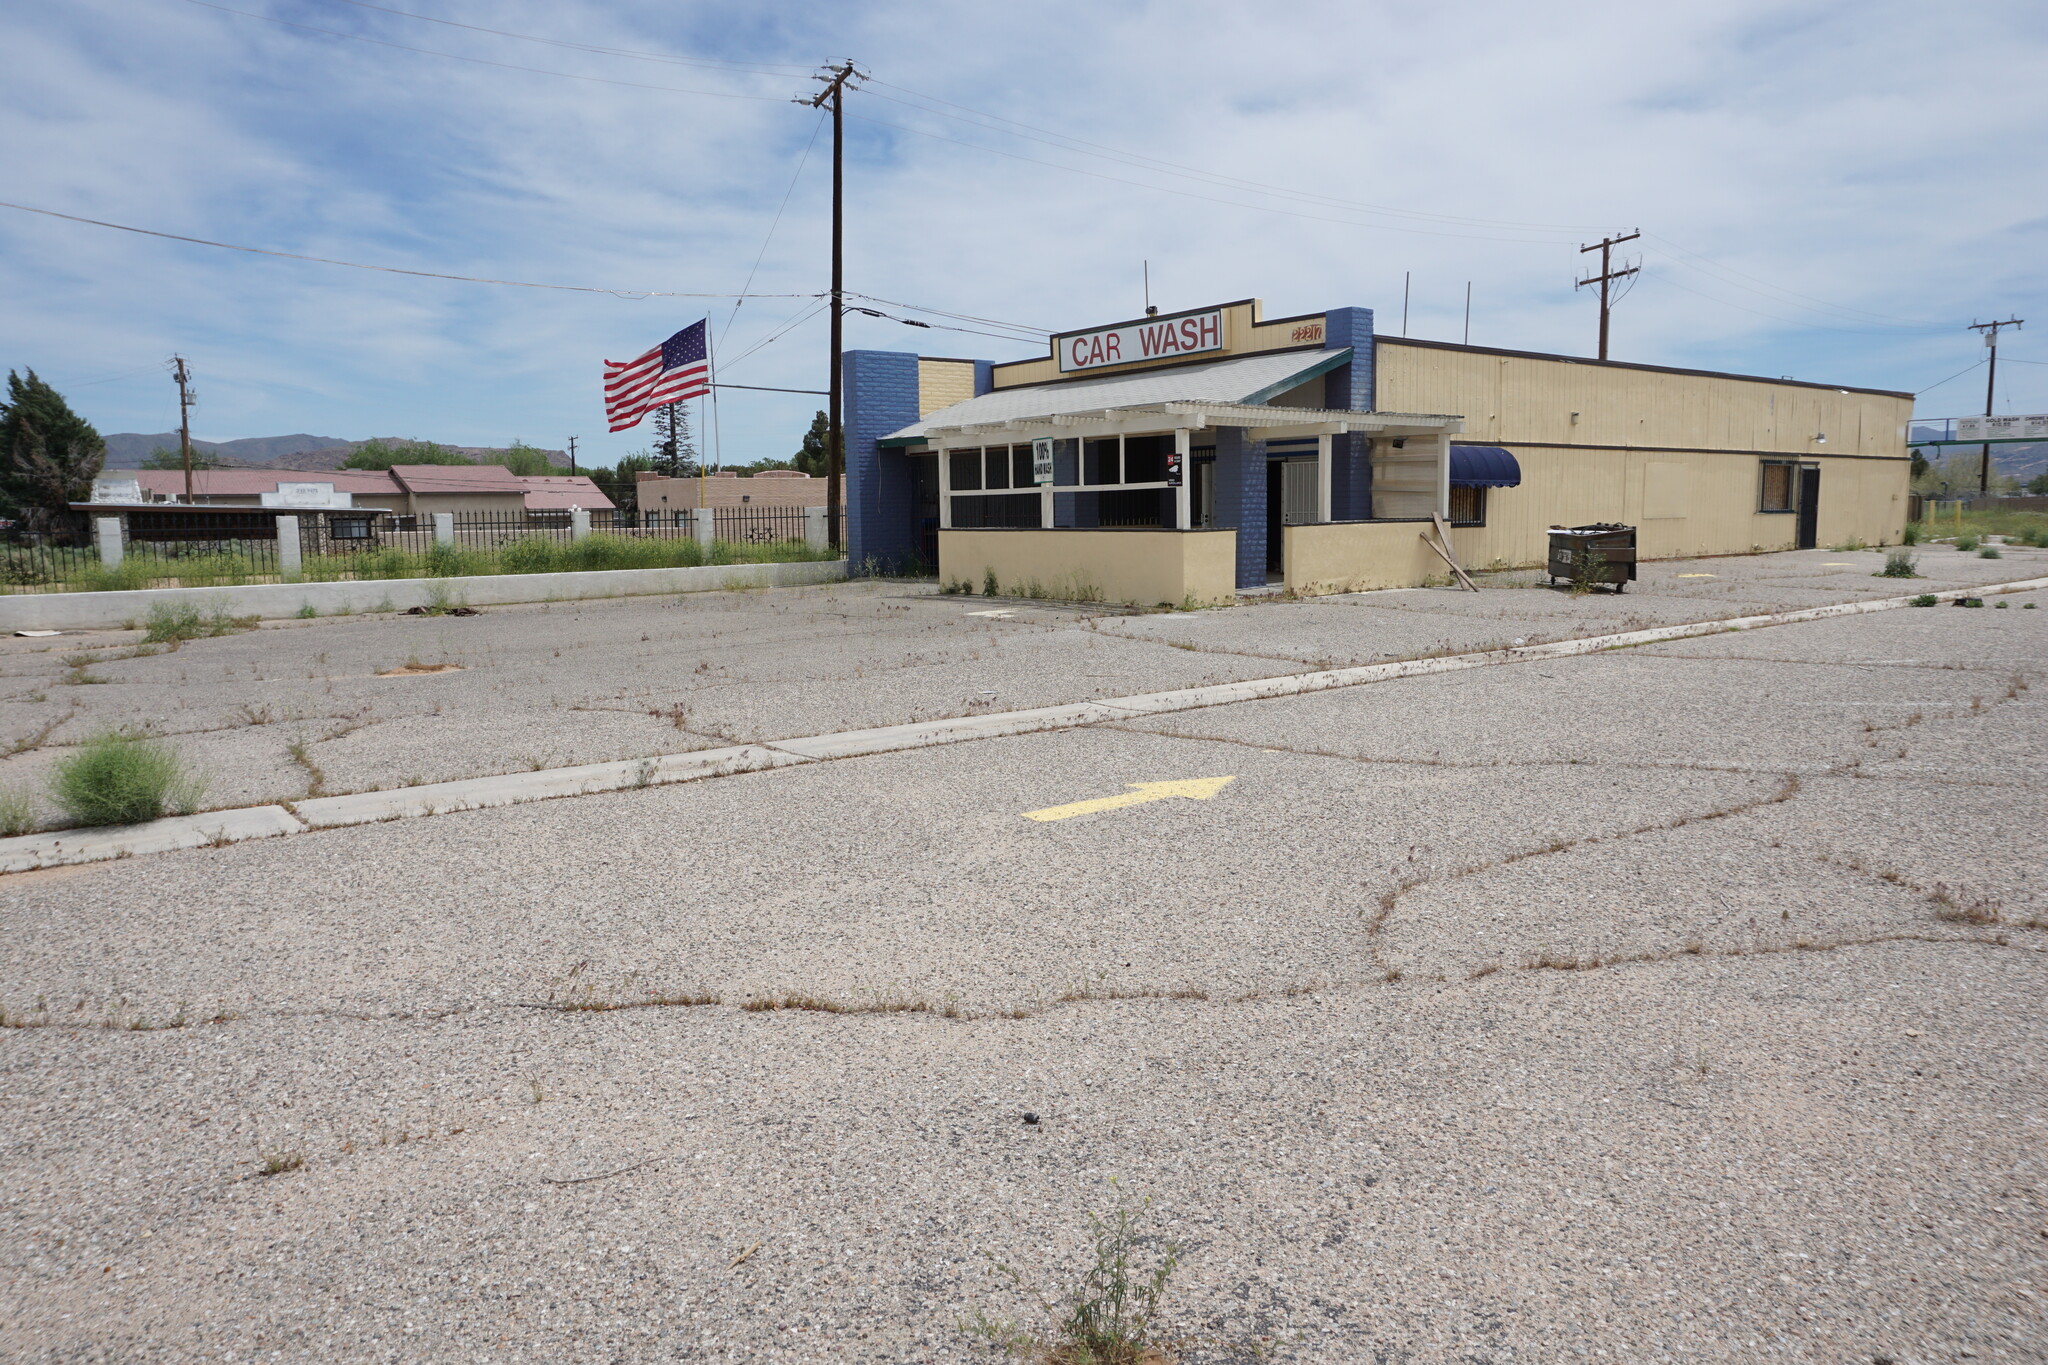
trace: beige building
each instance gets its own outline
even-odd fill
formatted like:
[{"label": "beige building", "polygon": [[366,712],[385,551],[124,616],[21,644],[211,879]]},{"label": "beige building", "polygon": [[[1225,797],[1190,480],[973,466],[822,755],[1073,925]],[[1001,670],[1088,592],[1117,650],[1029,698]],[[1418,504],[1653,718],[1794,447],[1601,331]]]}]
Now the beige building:
[{"label": "beige building", "polygon": [[[377,510],[413,520],[439,512],[514,522],[564,521],[573,507],[592,512],[593,525],[609,525],[614,504],[587,478],[580,476],[517,476],[501,466],[409,465],[382,471],[341,470],[316,472],[239,469],[193,471],[191,503],[204,506],[315,506],[326,508]],[[185,500],[185,474],[177,470],[136,470],[133,476],[146,497],[157,501]]]},{"label": "beige building", "polygon": [[923,559],[949,578],[1021,584],[1138,602],[1214,601],[1272,586],[1309,594],[1417,584],[1446,572],[1425,539],[1441,517],[1457,558],[1470,567],[1542,565],[1550,526],[1619,523],[1635,527],[1640,558],[1735,554],[1853,541],[1896,543],[1906,515],[1910,393],[1373,336],[1369,309],[1265,319],[1255,299],[1055,335],[1046,357],[1005,364],[856,351],[847,357],[849,538],[855,557]]}]

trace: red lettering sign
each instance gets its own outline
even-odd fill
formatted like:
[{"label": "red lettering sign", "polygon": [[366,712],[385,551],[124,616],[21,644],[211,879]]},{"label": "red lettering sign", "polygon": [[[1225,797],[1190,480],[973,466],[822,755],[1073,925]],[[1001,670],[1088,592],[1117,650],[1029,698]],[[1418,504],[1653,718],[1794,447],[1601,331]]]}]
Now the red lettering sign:
[{"label": "red lettering sign", "polygon": [[1062,373],[1223,349],[1221,309],[1177,318],[1153,320],[1062,337],[1055,353]]}]

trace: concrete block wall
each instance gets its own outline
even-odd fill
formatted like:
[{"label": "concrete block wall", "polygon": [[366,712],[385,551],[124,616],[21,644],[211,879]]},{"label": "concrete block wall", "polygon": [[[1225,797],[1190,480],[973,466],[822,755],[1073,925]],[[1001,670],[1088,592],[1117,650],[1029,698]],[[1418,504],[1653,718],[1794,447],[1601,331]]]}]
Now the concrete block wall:
[{"label": "concrete block wall", "polygon": [[1215,485],[1213,503],[1215,527],[1235,530],[1236,585],[1240,590],[1265,586],[1267,575],[1267,463],[1264,443],[1247,440],[1243,428],[1216,428],[1216,457],[1212,475]]},{"label": "concrete block wall", "polygon": [[[1374,411],[1376,398],[1373,310],[1352,307],[1327,310],[1325,330],[1325,350],[1352,348],[1353,360],[1325,376],[1325,407],[1357,411]],[[1366,436],[1351,434],[1332,438],[1332,519],[1339,521],[1361,520],[1371,515],[1370,463]]]},{"label": "concrete block wall", "polygon": [[907,455],[878,446],[879,439],[919,419],[918,356],[910,352],[846,351],[842,370],[847,512],[846,541],[850,571],[858,575],[871,560],[891,568],[917,556],[918,540]]}]

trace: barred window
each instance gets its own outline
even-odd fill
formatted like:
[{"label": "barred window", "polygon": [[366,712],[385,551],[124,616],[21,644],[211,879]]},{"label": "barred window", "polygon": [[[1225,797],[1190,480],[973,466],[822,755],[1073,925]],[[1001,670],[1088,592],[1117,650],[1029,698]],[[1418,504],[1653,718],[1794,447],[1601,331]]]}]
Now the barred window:
[{"label": "barred window", "polygon": [[1487,488],[1472,486],[1452,485],[1449,490],[1450,523],[1455,526],[1484,526]]},{"label": "barred window", "polygon": [[1795,462],[1766,460],[1761,464],[1761,484],[1759,512],[1792,512],[1796,510],[1796,493]]}]

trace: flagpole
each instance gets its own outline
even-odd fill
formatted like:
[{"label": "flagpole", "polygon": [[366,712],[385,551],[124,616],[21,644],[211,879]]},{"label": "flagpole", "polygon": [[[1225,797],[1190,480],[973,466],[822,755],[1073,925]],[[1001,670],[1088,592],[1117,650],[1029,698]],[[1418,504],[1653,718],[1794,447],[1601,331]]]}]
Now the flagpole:
[{"label": "flagpole", "polygon": [[[706,314],[705,329],[707,372],[707,388],[712,418],[714,452],[722,462],[722,449],[719,436],[718,409],[714,342]],[[706,461],[700,451],[699,466],[699,510],[705,506],[706,492]]]}]

